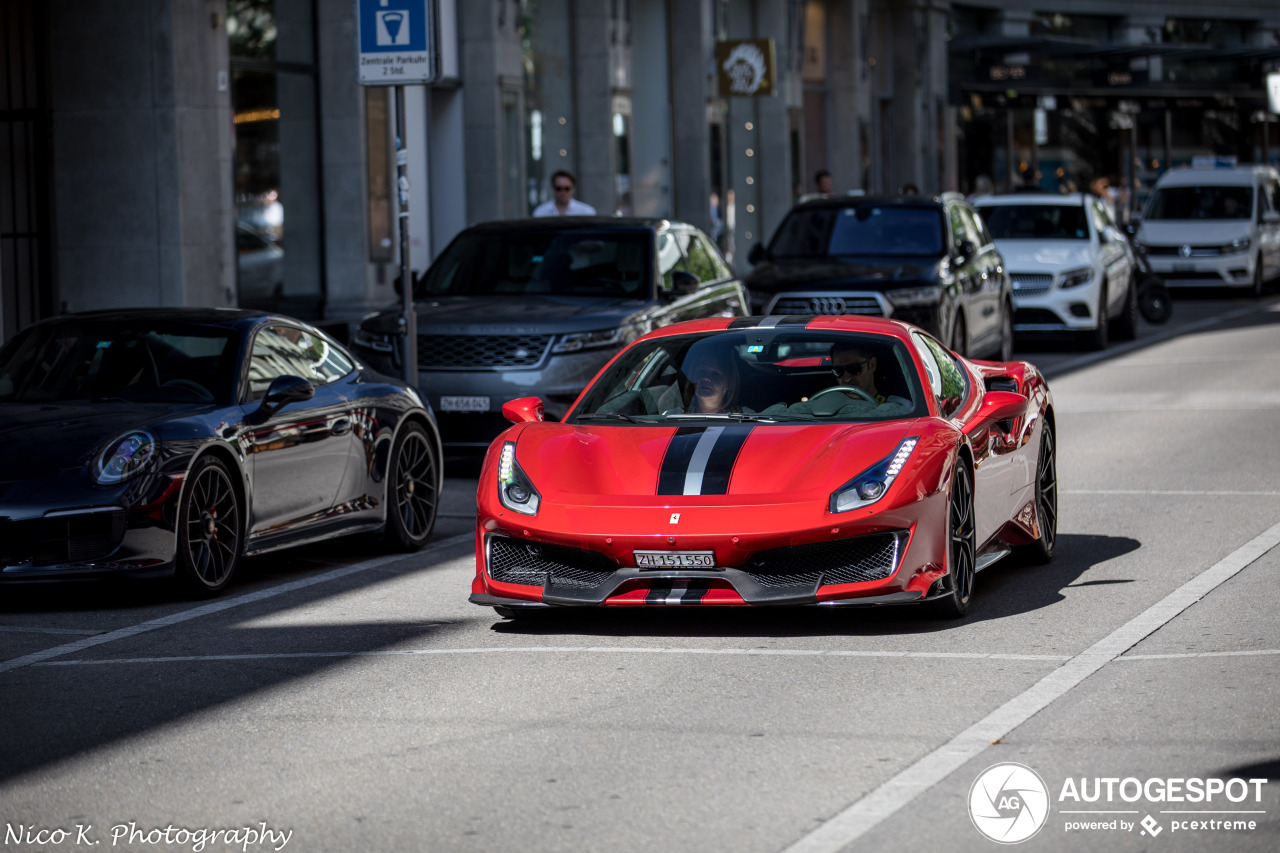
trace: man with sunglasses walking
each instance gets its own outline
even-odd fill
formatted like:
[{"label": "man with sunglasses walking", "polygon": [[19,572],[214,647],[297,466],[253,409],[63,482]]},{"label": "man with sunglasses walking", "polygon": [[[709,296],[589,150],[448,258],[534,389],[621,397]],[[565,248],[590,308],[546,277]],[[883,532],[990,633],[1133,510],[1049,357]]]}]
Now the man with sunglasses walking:
[{"label": "man with sunglasses walking", "polygon": [[551,182],[554,198],[538,206],[533,213],[534,217],[573,215],[586,216],[596,215],[595,208],[572,197],[576,186],[576,178],[566,170],[559,170],[552,174]]}]

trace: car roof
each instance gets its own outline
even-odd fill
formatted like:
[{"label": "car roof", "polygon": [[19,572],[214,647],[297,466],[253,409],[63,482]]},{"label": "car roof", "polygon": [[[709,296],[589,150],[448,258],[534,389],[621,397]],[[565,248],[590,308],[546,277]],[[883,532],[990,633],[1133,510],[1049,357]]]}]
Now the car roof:
[{"label": "car roof", "polygon": [[779,330],[794,331],[806,329],[814,330],[859,332],[886,335],[906,340],[910,331],[915,327],[900,321],[879,317],[847,315],[774,315],[730,318],[720,317],[686,321],[672,324],[646,334],[642,339],[652,339],[676,335],[691,334],[719,331],[760,329],[771,331]]},{"label": "car roof", "polygon": [[949,199],[950,193],[942,196],[907,195],[873,195],[839,196],[827,198],[817,198],[801,202],[794,206],[791,210],[807,210],[827,208],[842,208],[857,207],[864,204],[887,205],[906,207],[921,207],[938,208],[947,200],[962,201],[962,198]]},{"label": "car roof", "polygon": [[975,207],[1013,205],[1021,206],[1028,205],[1081,205],[1085,198],[1093,198],[1092,194],[1079,192],[1065,194],[1039,193],[1018,193],[987,195],[974,199],[973,203]]},{"label": "car roof", "polygon": [[1168,186],[1251,186],[1258,175],[1275,177],[1278,173],[1272,168],[1260,165],[1252,165],[1223,168],[1183,168],[1171,170],[1160,177],[1156,184],[1156,188]]},{"label": "car roof", "polygon": [[557,216],[535,217],[489,221],[475,224],[466,230],[474,232],[517,230],[527,231],[536,230],[566,230],[586,228],[654,229],[661,230],[671,228],[692,228],[692,226],[680,221],[656,217],[598,216]]},{"label": "car roof", "polygon": [[132,320],[144,319],[153,322],[173,322],[216,326],[243,331],[270,321],[309,326],[306,322],[284,315],[254,310],[235,308],[195,307],[159,307],[155,308],[126,308],[104,309],[64,314],[39,321],[38,325],[51,324],[68,320],[82,320],[112,322],[128,322]]}]

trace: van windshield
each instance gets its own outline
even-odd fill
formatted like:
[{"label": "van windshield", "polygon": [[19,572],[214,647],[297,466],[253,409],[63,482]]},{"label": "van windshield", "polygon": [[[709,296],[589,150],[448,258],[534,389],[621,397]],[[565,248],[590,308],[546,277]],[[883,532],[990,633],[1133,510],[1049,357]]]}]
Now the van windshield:
[{"label": "van windshield", "polygon": [[1246,220],[1251,218],[1253,203],[1253,188],[1245,186],[1183,186],[1158,188],[1153,194],[1144,217],[1147,221],[1167,220]]}]

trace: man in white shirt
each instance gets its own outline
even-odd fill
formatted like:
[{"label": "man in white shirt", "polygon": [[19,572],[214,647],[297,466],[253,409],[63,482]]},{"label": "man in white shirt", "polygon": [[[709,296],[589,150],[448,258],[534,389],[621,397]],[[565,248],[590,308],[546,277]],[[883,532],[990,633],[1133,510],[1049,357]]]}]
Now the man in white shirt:
[{"label": "man in white shirt", "polygon": [[552,175],[551,183],[554,194],[554,200],[545,202],[537,207],[533,213],[533,217],[539,217],[563,215],[596,215],[596,209],[590,205],[572,198],[577,181],[571,173],[565,170],[558,170]]}]

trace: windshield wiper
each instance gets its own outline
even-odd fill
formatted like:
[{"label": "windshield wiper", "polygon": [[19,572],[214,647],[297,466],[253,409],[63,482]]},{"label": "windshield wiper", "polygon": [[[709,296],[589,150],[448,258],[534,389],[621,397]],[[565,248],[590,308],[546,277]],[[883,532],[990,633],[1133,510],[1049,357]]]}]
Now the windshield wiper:
[{"label": "windshield wiper", "polygon": [[721,419],[748,422],[775,422],[774,417],[755,414],[749,414],[736,412],[728,413],[675,413],[664,416],[668,419],[696,419],[700,420],[711,419]]},{"label": "windshield wiper", "polygon": [[594,412],[592,413],[584,413],[576,416],[576,420],[605,419],[613,419],[624,420],[634,423],[642,423],[646,422],[621,412]]}]

